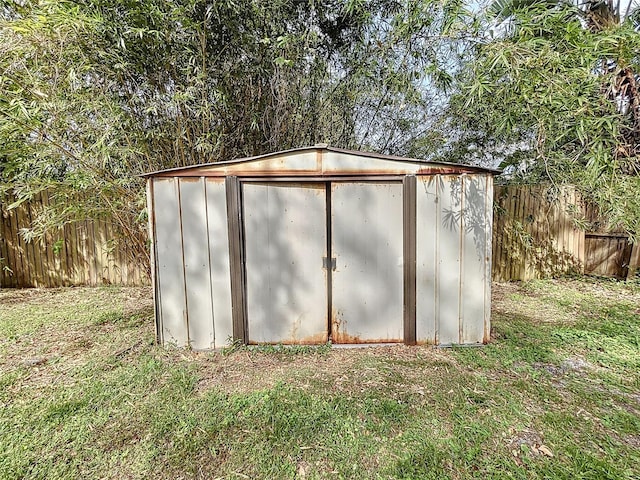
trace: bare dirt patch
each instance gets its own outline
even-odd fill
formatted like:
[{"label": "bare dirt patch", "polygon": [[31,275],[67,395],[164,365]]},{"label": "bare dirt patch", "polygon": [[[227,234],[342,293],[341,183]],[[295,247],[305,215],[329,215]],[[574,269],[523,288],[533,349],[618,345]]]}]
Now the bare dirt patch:
[{"label": "bare dirt patch", "polygon": [[534,457],[541,456],[554,457],[553,452],[544,443],[540,433],[533,429],[524,429],[517,431],[514,429],[510,429],[506,447],[511,453],[515,462],[519,465],[523,465],[522,456],[528,454]]},{"label": "bare dirt patch", "polygon": [[[426,346],[410,347],[399,345],[361,348],[334,348],[322,353],[289,354],[285,353],[275,354],[256,351],[242,350],[228,354],[216,353],[192,353],[188,360],[198,362],[200,366],[198,390],[202,392],[214,388],[229,393],[245,393],[269,388],[280,382],[290,384],[303,389],[321,387],[337,392],[349,393],[382,386],[391,378],[406,377],[407,389],[415,392],[424,391],[425,372],[420,367],[421,363],[432,374],[440,369],[444,373],[447,365],[451,368],[456,369],[455,361],[447,351]],[[408,361],[414,365],[412,369],[407,369],[404,365]],[[433,368],[434,361],[440,365]],[[357,376],[353,375],[354,371],[358,372]]]}]

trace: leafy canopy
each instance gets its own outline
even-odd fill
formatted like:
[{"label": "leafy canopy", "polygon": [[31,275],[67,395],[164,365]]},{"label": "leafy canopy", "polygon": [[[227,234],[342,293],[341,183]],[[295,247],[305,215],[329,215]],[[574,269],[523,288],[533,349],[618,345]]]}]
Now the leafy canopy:
[{"label": "leafy canopy", "polygon": [[456,119],[455,128],[462,132],[455,151],[459,155],[497,155],[516,181],[545,181],[576,184],[586,197],[595,201],[612,222],[636,236],[640,229],[640,111],[637,85],[640,68],[640,37],[631,16],[620,22],[603,23],[605,27],[590,19],[594,13],[564,2],[544,2],[510,2],[508,9],[503,3],[502,10],[510,13],[508,19],[492,26],[495,36],[487,38],[477,46],[475,59],[469,63],[461,81],[458,94],[452,99],[451,116]]}]

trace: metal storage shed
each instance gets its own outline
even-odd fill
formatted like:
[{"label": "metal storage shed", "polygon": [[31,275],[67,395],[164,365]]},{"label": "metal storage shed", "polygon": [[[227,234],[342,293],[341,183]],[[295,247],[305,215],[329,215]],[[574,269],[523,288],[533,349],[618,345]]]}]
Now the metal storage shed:
[{"label": "metal storage shed", "polygon": [[329,341],[333,343],[480,344],[489,339],[493,170],[457,164],[437,163],[345,150],[320,145],[243,159],[154,172],[146,174],[157,334],[159,343],[202,349],[219,348],[233,339],[248,343],[318,344]]}]

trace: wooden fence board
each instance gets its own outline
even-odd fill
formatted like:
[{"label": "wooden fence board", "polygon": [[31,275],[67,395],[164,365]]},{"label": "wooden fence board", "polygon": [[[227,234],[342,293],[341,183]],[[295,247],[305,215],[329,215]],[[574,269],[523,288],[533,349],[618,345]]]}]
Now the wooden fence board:
[{"label": "wooden fence board", "polygon": [[30,229],[42,211],[48,207],[51,201],[47,192],[41,192],[31,200],[9,210],[8,206],[16,200],[9,196],[0,199],[0,259],[0,287],[55,287],[67,285],[92,285],[109,284],[132,285],[149,285],[149,279],[143,261],[135,262],[126,241],[117,242],[113,239],[128,237],[115,225],[103,219],[95,220],[87,220],[66,225],[60,229],[48,231],[40,238],[27,242],[20,233],[21,229]]},{"label": "wooden fence board", "polygon": [[640,269],[640,242],[633,245],[627,275],[627,279],[633,279],[639,273]]},{"label": "wooden fence board", "polygon": [[573,208],[574,193],[572,189],[561,190],[555,200],[550,197],[547,186],[502,186],[496,188],[494,199],[496,206],[496,225],[500,226],[494,230],[494,258],[501,259],[494,264],[493,277],[497,281],[522,280],[544,277],[570,271],[580,271],[582,263],[579,258],[580,237],[585,234],[576,228],[570,212]]},{"label": "wooden fence board", "polygon": [[10,226],[11,230],[15,267],[13,268],[16,279],[18,285],[25,285],[26,280],[24,275],[25,271],[25,267],[23,266],[22,255],[22,250],[19,239],[19,225],[17,215],[17,210],[14,209],[9,211]]},{"label": "wooden fence board", "polygon": [[8,212],[7,214],[5,207],[0,210],[0,281],[0,285],[4,285],[13,286],[13,276],[9,269],[10,269],[11,262],[9,256],[11,251],[8,235],[10,235],[10,230],[7,224]]}]

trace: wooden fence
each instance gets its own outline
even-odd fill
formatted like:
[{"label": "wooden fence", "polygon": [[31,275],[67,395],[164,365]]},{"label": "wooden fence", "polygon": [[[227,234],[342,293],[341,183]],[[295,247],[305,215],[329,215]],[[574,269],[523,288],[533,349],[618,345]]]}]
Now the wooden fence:
[{"label": "wooden fence", "polygon": [[493,267],[492,276],[495,281],[526,280],[574,273],[599,275],[622,278],[634,276],[640,262],[640,252],[637,244],[632,246],[624,234],[610,231],[601,223],[596,209],[582,201],[573,188],[565,187],[559,189],[538,185],[534,186],[496,186],[494,190]]},{"label": "wooden fence", "polygon": [[584,212],[586,222],[589,227],[585,232],[585,250],[584,269],[585,273],[604,276],[620,278],[633,277],[640,263],[640,250],[637,245],[630,244],[626,235],[618,231],[612,231],[602,222],[596,208],[592,205],[586,205]]},{"label": "wooden fence", "polygon": [[102,219],[90,220],[70,224],[48,233],[43,238],[26,241],[24,234],[32,225],[40,211],[49,205],[50,198],[43,192],[31,201],[23,203],[14,208],[8,208],[13,198],[3,198],[0,210],[0,287],[53,287],[77,285],[88,285],[92,286],[113,284],[124,285],[146,285],[150,283],[145,261],[136,261],[134,252],[127,244],[125,234],[113,223]]},{"label": "wooden fence", "polygon": [[[563,188],[558,191],[542,186],[496,186],[494,200],[493,246],[493,279],[497,281],[524,280],[554,276],[569,273],[590,273],[621,278],[632,276],[640,263],[640,250],[637,245],[631,246],[624,235],[606,230],[597,220],[597,211],[583,204],[572,188]],[[45,193],[30,201],[9,210],[6,198],[0,209],[0,287],[51,287],[75,285],[149,285],[148,263],[138,257],[123,239],[127,237],[114,224],[105,220],[90,220],[75,223],[47,234],[43,238],[27,242],[23,233],[31,227],[39,212],[48,205],[49,199]],[[589,231],[578,228],[581,224],[592,226]]]}]

